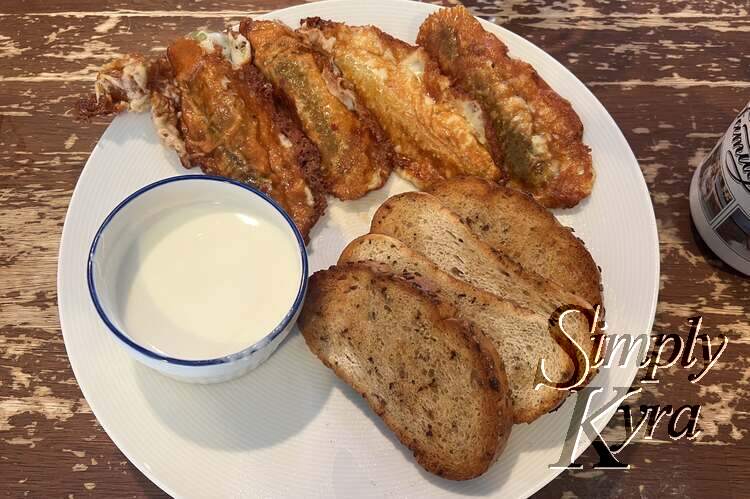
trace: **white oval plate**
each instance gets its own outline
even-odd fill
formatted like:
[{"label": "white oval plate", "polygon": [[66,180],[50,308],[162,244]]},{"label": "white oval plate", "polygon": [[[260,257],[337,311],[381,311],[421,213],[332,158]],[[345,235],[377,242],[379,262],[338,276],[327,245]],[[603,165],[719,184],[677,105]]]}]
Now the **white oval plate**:
[{"label": "white oval plate", "polygon": [[[96,229],[110,210],[128,194],[158,179],[185,173],[174,154],[160,145],[148,115],[127,114],[116,118],[96,146],[78,181],[65,222],[59,255],[58,294],[61,327],[70,361],[84,395],[106,432],[136,467],[168,493],[180,497],[234,497],[245,496],[328,497],[411,496],[448,497],[470,495],[513,497],[530,495],[560,473],[548,466],[558,461],[576,398],[570,398],[561,409],[528,425],[516,425],[504,454],[486,475],[468,482],[450,482],[425,473],[352,389],[341,382],[310,353],[296,330],[263,366],[243,378],[224,384],[209,386],[183,385],[131,361],[97,316],[86,289],[86,254]],[[508,31],[484,21],[484,26],[505,41],[513,55],[531,63],[556,91],[571,101],[585,125],[585,142],[591,146],[597,177],[592,195],[578,207],[558,214],[562,222],[575,228],[603,270],[609,332],[632,334],[651,332],[658,290],[659,258],[655,219],[648,192],[638,165],[624,137],[605,109],[580,81],[545,52]],[[265,15],[296,27],[300,18],[318,16],[355,24],[373,24],[396,36],[412,43],[422,20],[437,7],[397,0],[374,2],[337,0],[296,6]],[[384,188],[352,203],[333,202],[313,231],[309,248],[311,272],[334,264],[347,242],[368,231],[370,218],[379,204],[392,195],[412,188],[394,175]],[[632,361],[628,366],[602,370],[593,383],[605,387],[605,393],[593,401],[592,413],[612,397],[611,386],[630,386],[637,368]],[[601,429],[612,414],[612,410],[595,425]]]}]

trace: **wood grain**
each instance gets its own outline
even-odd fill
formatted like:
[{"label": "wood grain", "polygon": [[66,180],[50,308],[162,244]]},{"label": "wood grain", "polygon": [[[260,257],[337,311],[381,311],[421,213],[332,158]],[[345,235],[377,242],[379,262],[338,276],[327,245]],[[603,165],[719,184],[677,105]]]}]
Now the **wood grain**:
[{"label": "wood grain", "polygon": [[[467,1],[475,13],[518,33],[552,54],[585,82],[613,115],[636,154],[649,187],[658,220],[662,266],[661,293],[654,331],[687,333],[686,318],[702,314],[706,332],[727,334],[732,342],[714,370],[697,385],[687,382],[685,369],[673,368],[662,374],[662,383],[645,387],[645,393],[630,405],[643,403],[702,404],[701,437],[671,444],[663,426],[651,441],[640,440],[623,451],[621,459],[633,465],[629,471],[567,471],[537,494],[541,497],[747,497],[745,485],[750,479],[750,402],[750,327],[747,314],[750,304],[750,282],[718,261],[700,240],[690,222],[687,193],[691,174],[750,96],[749,7],[747,1],[681,0],[596,1],[592,0]],[[113,56],[134,51],[160,50],[173,38],[198,27],[220,28],[248,14],[264,12],[292,4],[284,0],[177,2],[173,0],[58,1],[5,2],[0,11],[0,490],[13,497],[162,497],[162,493],[128,462],[100,428],[79,390],[65,354],[56,307],[56,270],[59,239],[69,199],[84,163],[107,124],[105,120],[73,125],[70,110],[78,95],[89,90],[97,67]],[[608,435],[621,431],[621,414],[611,422]],[[590,448],[582,461],[590,465],[597,460]]]}]

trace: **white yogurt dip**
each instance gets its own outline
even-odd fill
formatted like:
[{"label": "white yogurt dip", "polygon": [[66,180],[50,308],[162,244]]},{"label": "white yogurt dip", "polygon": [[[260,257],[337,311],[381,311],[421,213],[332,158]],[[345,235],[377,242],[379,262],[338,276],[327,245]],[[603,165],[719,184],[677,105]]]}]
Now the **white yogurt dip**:
[{"label": "white yogurt dip", "polygon": [[133,340],[145,347],[163,355],[184,359],[211,359],[238,352],[260,340],[280,324],[293,305],[299,289],[302,269],[297,244],[286,229],[275,222],[236,211],[225,205],[204,202],[157,213],[141,224],[141,228],[125,250],[117,280],[118,313],[122,327]]}]

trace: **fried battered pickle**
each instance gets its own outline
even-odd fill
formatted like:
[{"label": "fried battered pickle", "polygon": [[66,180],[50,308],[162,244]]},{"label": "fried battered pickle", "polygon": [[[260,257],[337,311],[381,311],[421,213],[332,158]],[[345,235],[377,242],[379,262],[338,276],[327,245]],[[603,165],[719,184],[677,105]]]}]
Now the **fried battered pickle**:
[{"label": "fried battered pickle", "polygon": [[376,123],[357,105],[354,95],[340,88],[340,77],[335,75],[330,62],[317,51],[305,43],[298,34],[279,22],[246,20],[241,23],[240,31],[251,43],[253,50],[253,63],[274,86],[283,98],[295,112],[307,136],[319,149],[321,156],[321,172],[327,191],[341,199],[355,199],[361,197],[371,190],[378,189],[385,183],[391,171],[392,149]]},{"label": "fried battered pickle", "polygon": [[511,186],[530,192],[538,201],[548,207],[571,207],[590,194],[594,179],[590,150],[582,143],[583,125],[569,102],[554,92],[529,64],[509,57],[507,47],[494,35],[484,30],[479,22],[462,6],[438,11],[427,18],[420,29],[417,41],[438,63],[442,71],[452,78],[453,84],[481,104],[486,121],[487,138],[496,163],[507,167]]},{"label": "fried battered pickle", "polygon": [[317,18],[304,19],[299,32],[315,47],[327,53],[365,106],[378,121],[401,157],[396,165],[398,171],[420,188],[428,188],[434,181],[459,175],[473,175],[492,180],[500,179],[501,174],[484,145],[484,130],[481,122],[473,118],[477,110],[454,94],[446,77],[440,74],[436,65],[423,50],[396,39],[372,26],[353,27]]},{"label": "fried battered pickle", "polygon": [[224,176],[255,186],[272,197],[288,212],[305,238],[325,208],[325,200],[317,178],[320,163],[318,152],[290,117],[274,104],[271,86],[251,63],[235,67],[220,50],[207,51],[194,39],[180,39],[168,47],[168,57],[173,69],[181,100],[181,112],[180,123],[191,165],[200,167],[206,173]]}]

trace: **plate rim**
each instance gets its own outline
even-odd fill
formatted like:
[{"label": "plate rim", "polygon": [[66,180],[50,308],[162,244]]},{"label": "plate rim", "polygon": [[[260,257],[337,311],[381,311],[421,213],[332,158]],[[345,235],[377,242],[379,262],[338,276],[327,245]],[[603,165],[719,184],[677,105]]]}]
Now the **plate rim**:
[{"label": "plate rim", "polygon": [[[654,208],[645,178],[632,148],[614,119],[607,109],[588,87],[571,71],[546,51],[530,41],[504,27],[475,16],[484,28],[496,35],[500,33],[516,42],[532,46],[546,63],[572,77],[577,92],[583,93],[603,111],[602,115],[625,145],[629,154],[627,160],[633,164],[638,170],[637,182],[640,195],[648,200],[649,214],[648,234],[654,243],[650,249],[653,257],[653,297],[649,305],[648,334],[652,333],[660,290],[660,272],[661,268],[659,235]],[[65,237],[70,231],[70,207],[81,194],[80,188],[81,180],[87,173],[87,168],[101,150],[101,136],[88,158],[77,180],[66,211],[59,246],[56,284],[58,296],[58,315],[66,353],[78,386],[92,412],[107,435],[128,460],[145,476],[163,491],[173,497],[179,496],[151,470],[146,464],[132,458],[131,451],[117,433],[97,415],[98,411],[87,394],[88,390],[80,380],[78,372],[71,358],[68,337],[73,333],[65,331],[63,306],[64,294],[60,292],[64,285],[61,277]],[[248,18],[271,19],[279,15],[292,13],[296,10],[306,10],[316,5],[345,5],[350,8],[357,3],[367,4],[368,0],[323,0],[286,7],[261,14],[248,14]],[[524,490],[524,498],[530,496],[540,490],[562,473],[563,469],[548,468],[548,473],[533,486]],[[386,0],[382,3],[420,5],[428,14],[446,7],[412,0]],[[618,408],[614,407],[602,415],[594,425],[599,432],[607,424]],[[574,454],[574,462],[591,444],[586,437],[586,445],[578,445]],[[630,373],[626,376],[631,386],[638,371],[637,365],[633,365]],[[111,121],[102,137],[112,125]]]}]

